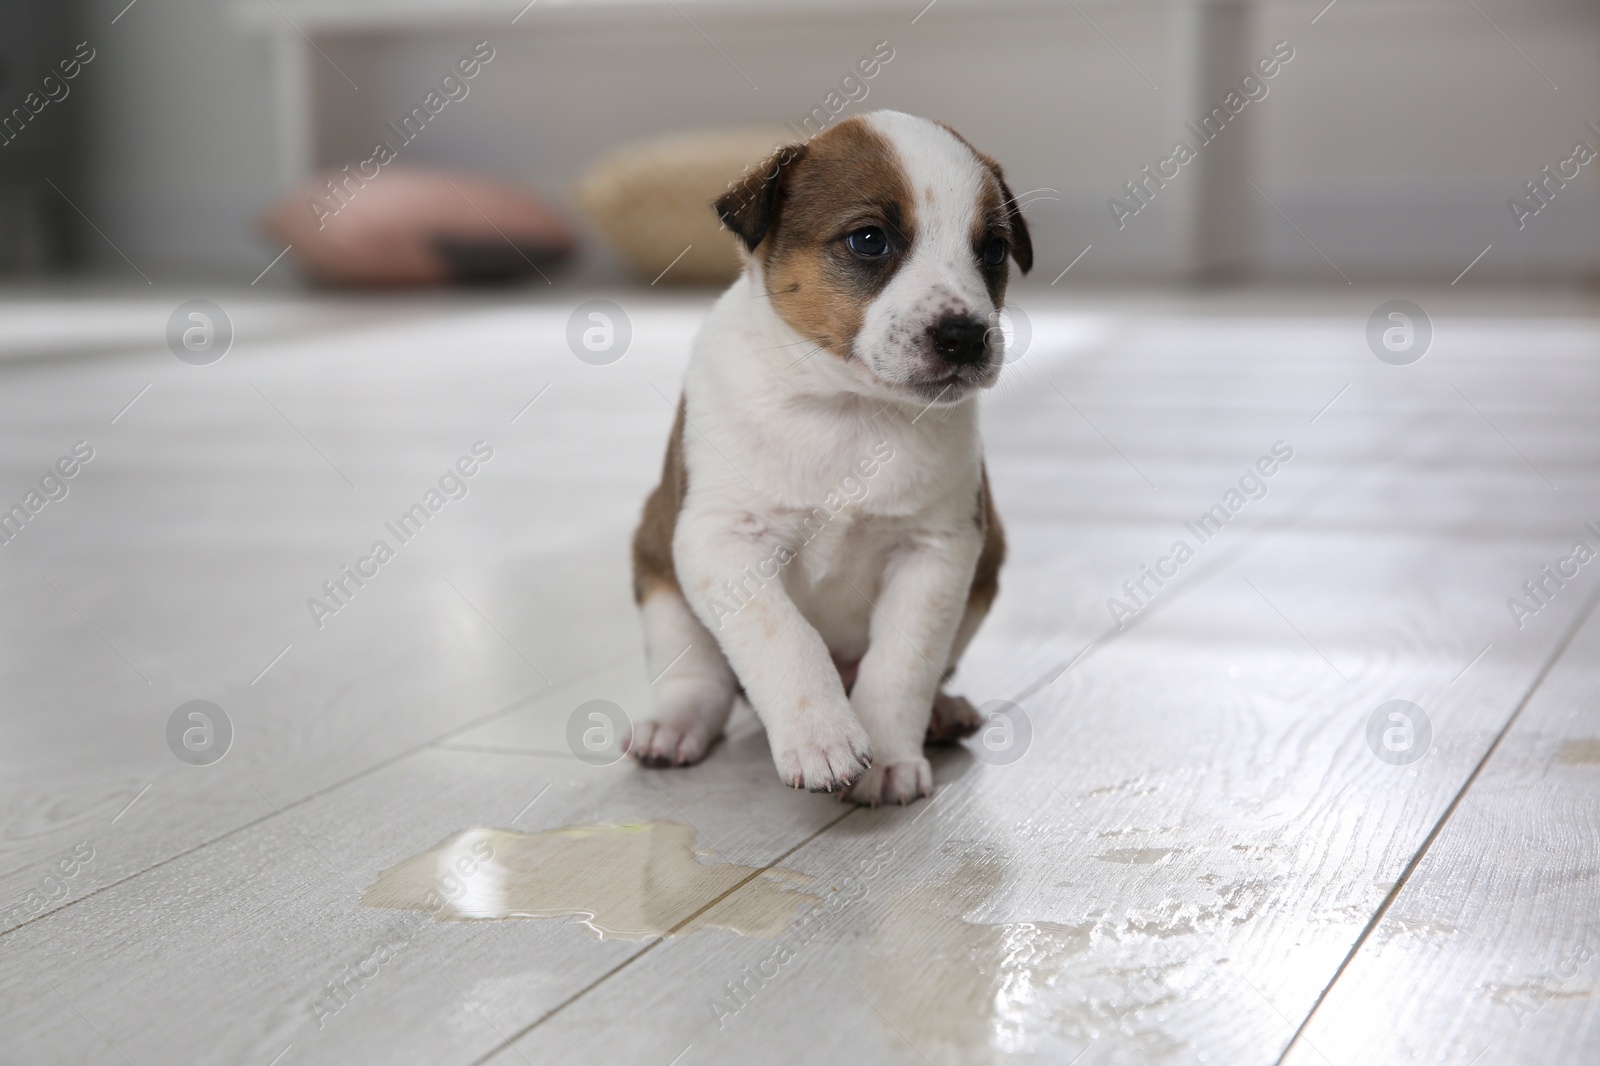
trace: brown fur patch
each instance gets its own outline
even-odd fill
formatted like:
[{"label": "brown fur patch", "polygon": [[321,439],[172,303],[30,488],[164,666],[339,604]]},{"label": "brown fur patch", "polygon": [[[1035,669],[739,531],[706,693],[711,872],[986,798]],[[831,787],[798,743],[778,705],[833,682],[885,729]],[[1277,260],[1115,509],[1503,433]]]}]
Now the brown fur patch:
[{"label": "brown fur patch", "polygon": [[1003,529],[993,502],[985,467],[981,472],[979,496],[975,519],[984,535],[984,541],[969,590],[967,611],[987,612],[998,592],[998,575],[1006,554],[1006,547]]},{"label": "brown fur patch", "polygon": [[1004,261],[997,266],[989,266],[983,257],[989,242],[997,236],[1004,238],[1010,244],[1010,227],[999,180],[992,177],[984,183],[969,234],[970,241],[980,264],[979,269],[991,300],[996,308],[1003,307],[1010,273]]},{"label": "brown fur patch", "polygon": [[782,146],[758,166],[749,169],[711,204],[723,224],[738,236],[747,250],[753,252],[764,240],[769,230],[776,225],[782,206],[782,194],[789,169],[807,154],[807,144]]},{"label": "brown fur patch", "polygon": [[681,397],[670,435],[660,482],[647,498],[640,523],[635,532],[632,544],[633,568],[633,587],[636,603],[641,604],[652,594],[663,591],[681,594],[675,571],[672,547],[676,524],[687,488],[687,473],[683,452],[684,416],[683,411],[684,401]]},{"label": "brown fur patch", "polygon": [[[780,173],[781,188],[761,242],[753,252],[763,265],[774,308],[795,331],[839,356],[848,358],[871,298],[885,286],[909,253],[915,237],[916,215],[915,195],[893,145],[862,118],[853,116],[813,139]],[[849,232],[872,225],[887,232],[892,251],[876,260],[862,260],[843,243]]]},{"label": "brown fur patch", "polygon": [[[983,224],[989,215],[1003,216],[1004,225],[996,227],[1005,229],[1011,249],[1011,255],[1024,275],[1030,271],[1033,263],[1031,236],[1015,197],[1005,179],[1003,169],[997,161],[977,149],[958,132],[945,123],[939,124],[960,141],[990,171],[995,183],[995,190],[986,186],[983,210],[977,216],[973,237],[976,247],[984,235],[976,232],[976,227]],[[1000,287],[1003,295],[1004,284],[1003,279]],[[989,195],[997,189],[998,196]]]}]

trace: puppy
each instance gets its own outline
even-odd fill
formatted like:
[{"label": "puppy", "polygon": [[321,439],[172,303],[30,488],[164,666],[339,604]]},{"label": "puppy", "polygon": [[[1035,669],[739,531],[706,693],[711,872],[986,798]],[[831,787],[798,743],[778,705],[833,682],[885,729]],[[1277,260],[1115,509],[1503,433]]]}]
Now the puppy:
[{"label": "puppy", "polygon": [[1012,258],[1025,273],[1033,262],[1030,235],[998,165],[944,125],[898,112],[878,111],[841,122],[808,142],[783,148],[716,200],[714,210],[743,245],[743,274],[716,303],[696,339],[659,486],[649,496],[633,543],[634,587],[643,622],[656,706],[630,737],[630,752],[648,765],[683,766],[700,760],[720,736],[741,688],[764,724],[779,777],[791,787],[835,791],[860,804],[905,803],[932,793],[924,744],[970,735],[980,723],[970,702],[940,691],[995,597],[1005,545],[989,492],[977,422],[977,395],[1000,376],[1005,338],[997,325]]}]

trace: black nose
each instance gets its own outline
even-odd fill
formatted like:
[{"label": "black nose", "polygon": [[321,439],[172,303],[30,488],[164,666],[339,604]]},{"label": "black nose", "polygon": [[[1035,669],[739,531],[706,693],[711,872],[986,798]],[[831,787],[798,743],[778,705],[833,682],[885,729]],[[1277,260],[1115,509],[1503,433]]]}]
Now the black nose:
[{"label": "black nose", "polygon": [[934,349],[943,360],[954,365],[964,365],[980,361],[985,357],[987,328],[984,322],[967,316],[946,313],[929,330]]}]

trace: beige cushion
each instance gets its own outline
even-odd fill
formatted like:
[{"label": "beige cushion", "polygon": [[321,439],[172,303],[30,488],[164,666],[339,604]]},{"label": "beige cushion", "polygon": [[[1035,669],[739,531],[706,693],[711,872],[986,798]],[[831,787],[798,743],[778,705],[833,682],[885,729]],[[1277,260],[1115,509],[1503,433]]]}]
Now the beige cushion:
[{"label": "beige cushion", "polygon": [[681,255],[659,283],[696,284],[727,283],[736,276],[740,265],[734,236],[722,226],[710,204],[741,174],[765,160],[775,148],[797,139],[782,127],[684,132],[627,142],[595,161],[579,180],[575,193],[579,204],[610,244],[616,248],[642,281],[651,282]]}]

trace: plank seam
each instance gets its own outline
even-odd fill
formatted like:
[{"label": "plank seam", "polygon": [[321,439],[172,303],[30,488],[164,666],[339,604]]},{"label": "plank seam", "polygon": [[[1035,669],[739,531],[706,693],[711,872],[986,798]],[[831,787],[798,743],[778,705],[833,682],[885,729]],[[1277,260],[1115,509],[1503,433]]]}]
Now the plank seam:
[{"label": "plank seam", "polygon": [[1518,719],[1600,604],[1600,587],[1590,597],[1485,752],[1436,822],[1383,900],[1307,1013],[1273,1066],[1283,1066],[1296,1045],[1301,1041],[1312,1020],[1343,975],[1375,931],[1472,787]]},{"label": "plank seam", "polygon": [[1239,540],[1198,570],[1187,580],[1174,585],[1172,592],[1135,616],[1121,628],[1107,628],[1094,637],[1075,657],[1045,671],[1011,699],[1019,703],[1047,688],[1081,660],[1100,648],[1135,630],[1149,618],[1164,612],[1176,601],[1231,571],[1273,535],[1294,528],[1368,476],[1398,463],[1401,458],[1397,446],[1411,436],[1411,430],[1427,416],[1419,415],[1390,437],[1372,449],[1371,454],[1355,458],[1303,492],[1279,515],[1263,520],[1247,530]]},{"label": "plank seam", "polygon": [[675,931],[740,890],[756,878],[767,872],[832,828],[862,808],[852,807],[818,828],[812,833],[708,902],[668,930],[666,934],[627,958],[572,994],[504,1040],[492,1050],[471,1061],[467,1066],[483,1066],[532,1031],[658,947]]},{"label": "plank seam", "polygon": [[[628,660],[634,652],[619,654],[563,682],[552,691],[521,698],[379,762],[284,805],[283,810],[292,810],[427,750],[450,750],[440,745],[453,736],[485,724],[503,715],[512,713],[526,706],[530,701],[567,690]],[[244,823],[139,870],[133,871],[86,894],[0,932],[1,938],[43,919],[62,912],[102,893],[269,821],[279,812],[275,811]]]}]

